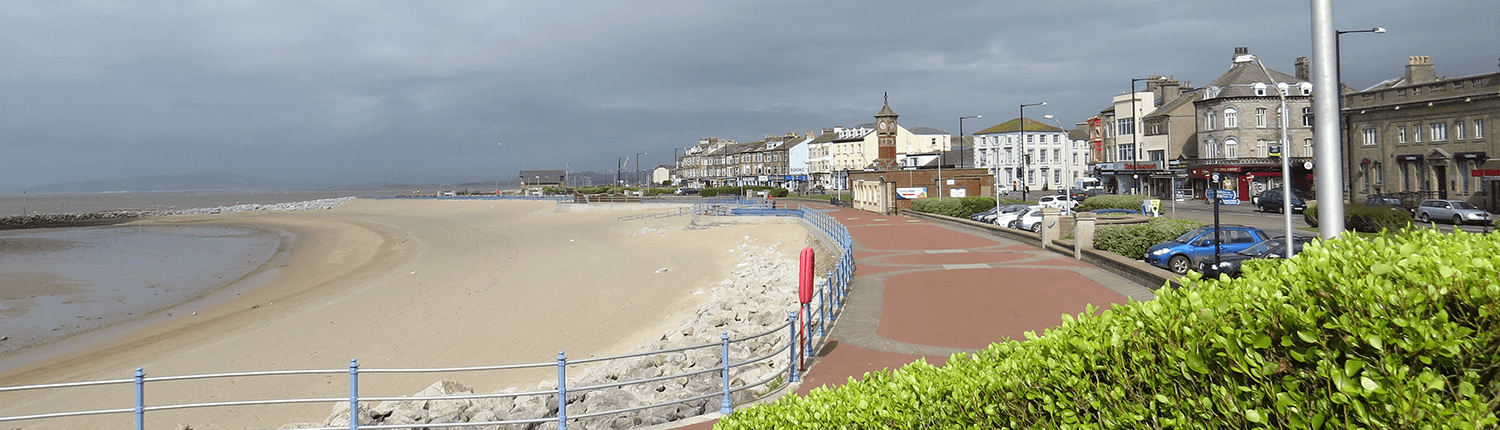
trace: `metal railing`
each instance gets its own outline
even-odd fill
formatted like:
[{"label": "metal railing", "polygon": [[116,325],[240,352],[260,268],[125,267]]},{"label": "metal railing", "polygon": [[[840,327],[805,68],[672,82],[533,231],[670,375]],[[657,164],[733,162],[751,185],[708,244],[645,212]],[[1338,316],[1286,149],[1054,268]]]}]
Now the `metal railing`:
[{"label": "metal railing", "polygon": [[[144,368],[137,368],[130,379],[121,379],[0,387],[0,394],[104,386],[134,385],[133,407],[45,413],[0,417],[0,423],[117,414],[133,414],[136,430],[144,430],[147,412],[205,408],[348,402],[350,424],[346,427],[319,427],[312,430],[430,428],[557,422],[559,429],[566,429],[569,421],[620,414],[720,397],[720,414],[732,414],[732,394],[768,385],[782,378],[782,372],[773,372],[763,379],[731,387],[730,370],[783,357],[788,359],[785,375],[787,382],[800,381],[807,361],[827,339],[828,329],[842,309],[854,272],[852,244],[847,228],[822,212],[805,207],[798,209],[770,209],[766,203],[748,200],[711,203],[730,206],[728,212],[744,211],[745,216],[767,211],[774,216],[797,216],[833,239],[841,255],[815,291],[815,300],[803,306],[803,312],[791,311],[787,322],[767,331],[735,339],[724,331],[720,342],[622,355],[569,361],[564,352],[559,352],[555,362],[468,367],[411,369],[361,369],[358,359],[351,359],[346,369],[322,369],[224,373],[147,377]],[[445,396],[390,397],[362,397],[359,388],[362,375],[499,371],[551,367],[558,368],[557,390]],[[337,375],[348,374],[349,397],[241,400],[157,405],[147,405],[145,394],[148,381],[154,387],[176,381],[255,378],[277,376]],[[360,402],[460,400],[554,395],[559,399],[556,416],[477,422],[360,425]],[[720,346],[720,367],[655,377],[572,388],[568,386],[567,367],[682,352]],[[689,397],[614,410],[594,411],[572,416],[567,415],[568,394],[699,376],[716,372],[720,374],[722,391],[704,394],[686,393]],[[787,329],[787,339],[767,354],[736,362],[730,352],[730,345],[777,334]],[[782,384],[767,391],[786,387]]]}]

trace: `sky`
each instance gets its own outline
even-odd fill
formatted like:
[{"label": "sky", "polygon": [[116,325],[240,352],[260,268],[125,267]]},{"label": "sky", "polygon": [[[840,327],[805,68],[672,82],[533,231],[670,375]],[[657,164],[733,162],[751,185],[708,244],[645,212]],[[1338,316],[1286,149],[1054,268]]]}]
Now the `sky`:
[{"label": "sky", "polygon": [[[708,136],[752,142],[767,136],[872,122],[886,94],[902,125],[935,127],[957,134],[960,116],[983,115],[963,122],[965,133],[1017,118],[1019,103],[1048,102],[1025,112],[1032,119],[1051,114],[1070,127],[1108,107],[1111,96],[1128,92],[1131,78],[1167,74],[1194,86],[1206,85],[1230,67],[1234,47],[1247,47],[1273,70],[1292,73],[1294,58],[1312,55],[1310,1],[1133,0],[1019,1],[553,1],[113,1],[19,0],[0,6],[0,188],[218,170],[244,175],[291,178],[384,172],[511,178],[522,168],[612,171],[623,156],[647,166],[671,163],[676,152]],[[1341,48],[1343,82],[1360,89],[1402,74],[1409,55],[1430,55],[1441,77],[1500,72],[1500,3],[1493,0],[1348,0],[1334,3],[1335,29],[1387,28],[1386,34],[1345,34]]]}]

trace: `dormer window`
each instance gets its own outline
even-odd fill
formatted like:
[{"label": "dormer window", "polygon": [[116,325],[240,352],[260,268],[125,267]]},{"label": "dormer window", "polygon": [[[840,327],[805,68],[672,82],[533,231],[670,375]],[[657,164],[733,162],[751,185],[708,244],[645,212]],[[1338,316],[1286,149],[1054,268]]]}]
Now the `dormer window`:
[{"label": "dormer window", "polygon": [[1300,82],[1298,86],[1302,95],[1304,96],[1311,95],[1313,86],[1310,82]]},{"label": "dormer window", "polygon": [[1255,83],[1254,86],[1254,94],[1257,96],[1266,96],[1267,85],[1263,83]]}]

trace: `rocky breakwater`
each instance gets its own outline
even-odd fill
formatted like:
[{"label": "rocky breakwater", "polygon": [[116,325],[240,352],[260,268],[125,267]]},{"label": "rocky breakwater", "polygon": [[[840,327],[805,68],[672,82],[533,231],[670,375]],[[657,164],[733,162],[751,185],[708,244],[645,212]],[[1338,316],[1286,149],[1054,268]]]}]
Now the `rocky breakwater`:
[{"label": "rocky breakwater", "polygon": [[[635,352],[659,351],[708,344],[713,346],[609,361],[579,369],[569,368],[567,406],[568,416],[631,408],[703,396],[709,397],[630,412],[586,418],[569,422],[569,429],[623,429],[660,424],[717,411],[722,403],[722,384],[721,337],[726,331],[732,340],[776,330],[773,334],[730,345],[731,363],[740,363],[773,354],[772,358],[732,369],[729,376],[731,388],[750,386],[769,379],[779,381],[732,394],[732,404],[749,402],[784,384],[789,352],[775,353],[787,344],[788,329],[775,330],[786,323],[790,312],[796,310],[797,261],[775,249],[777,245],[761,246],[748,236],[730,252],[737,252],[737,267],[730,277],[708,291],[710,298],[696,309],[695,314],[657,339],[636,348]],[[359,405],[358,418],[361,425],[414,425],[442,423],[472,423],[557,417],[559,408],[557,394],[491,398],[386,402]],[[474,389],[453,381],[439,381],[414,396],[418,397],[472,395]],[[339,402],[325,422],[292,424],[282,428],[341,427],[349,425],[349,404]],[[469,429],[556,429],[557,423],[553,422],[457,427]],[[495,392],[556,391],[556,380],[525,389],[510,388]],[[664,379],[578,392],[581,387],[655,379]],[[693,376],[668,377],[707,371]]]},{"label": "rocky breakwater", "polygon": [[198,214],[212,214],[230,212],[273,211],[299,211],[325,209],[333,209],[351,201],[355,197],[344,197],[308,201],[273,204],[250,204],[204,208],[172,210],[154,210],[126,209],[98,212],[78,213],[41,214],[0,217],[0,230],[26,228],[69,227],[106,225],[122,223],[141,218],[175,215]]}]

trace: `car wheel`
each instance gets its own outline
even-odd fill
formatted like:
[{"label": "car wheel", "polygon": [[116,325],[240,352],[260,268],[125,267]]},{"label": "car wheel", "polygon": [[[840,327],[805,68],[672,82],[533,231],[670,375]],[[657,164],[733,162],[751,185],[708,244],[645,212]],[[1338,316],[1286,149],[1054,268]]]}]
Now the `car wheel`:
[{"label": "car wheel", "polygon": [[1017,228],[1017,221],[1009,221],[1007,225],[1005,226],[1008,228]]},{"label": "car wheel", "polygon": [[1430,219],[1428,214],[1424,212],[1418,215],[1418,220],[1425,223],[1430,222]]},{"label": "car wheel", "polygon": [[1462,219],[1460,215],[1454,215],[1453,219],[1452,220],[1452,224],[1455,226],[1462,224]]},{"label": "car wheel", "polygon": [[1041,229],[1040,222],[1033,224],[1030,230],[1031,232],[1036,233],[1040,233]]},{"label": "car wheel", "polygon": [[1277,207],[1277,213],[1285,213],[1285,205],[1284,205]]},{"label": "car wheel", "polygon": [[1169,270],[1177,274],[1182,275],[1186,274],[1189,271],[1190,261],[1186,256],[1178,255],[1173,257],[1168,261]]}]

